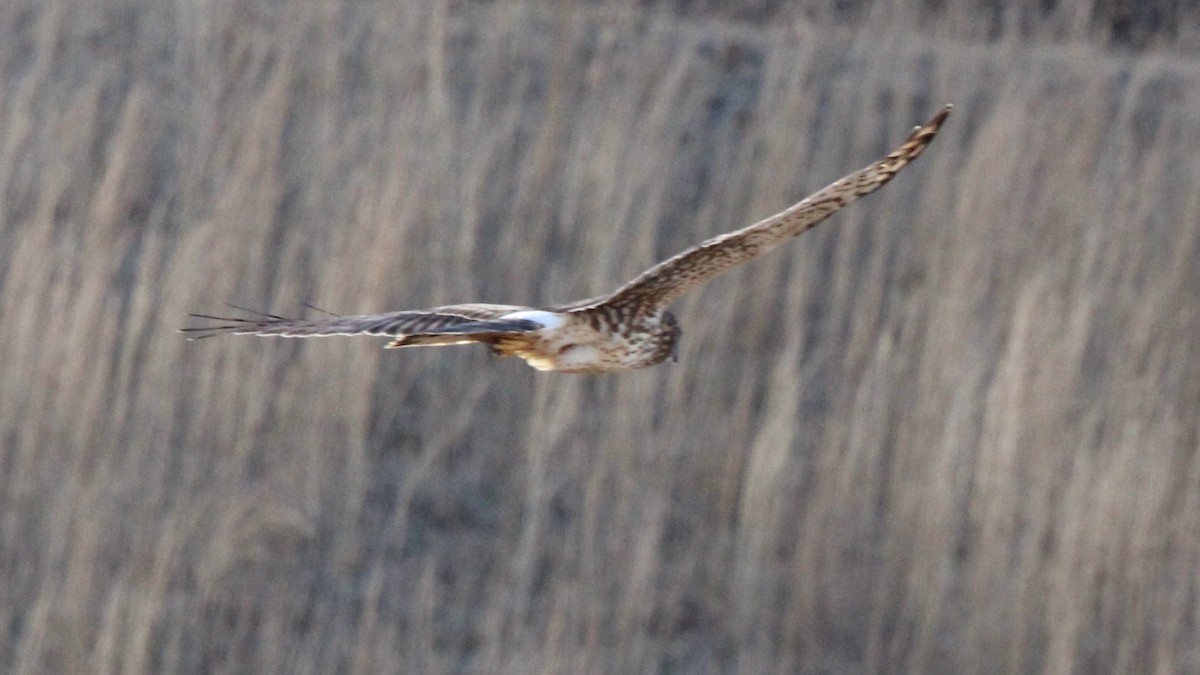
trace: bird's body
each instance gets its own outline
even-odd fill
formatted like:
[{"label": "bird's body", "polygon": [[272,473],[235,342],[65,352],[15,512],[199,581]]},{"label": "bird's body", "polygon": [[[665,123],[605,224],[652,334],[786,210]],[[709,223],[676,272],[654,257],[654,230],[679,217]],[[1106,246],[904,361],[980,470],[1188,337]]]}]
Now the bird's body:
[{"label": "bird's body", "polygon": [[854,200],[883,186],[927,147],[950,112],[949,105],[924,126],[916,128],[905,143],[883,159],[841,179],[774,216],[737,231],[717,236],[650,268],[608,295],[580,302],[540,308],[490,304],[465,304],[373,315],[333,316],[316,319],[290,319],[269,314],[242,318],[191,315],[221,323],[182,329],[197,338],[226,333],[299,337],[342,335],[379,335],[393,338],[388,348],[482,343],[499,355],[518,356],[538,370],[572,373],[600,373],[651,366],[676,356],[681,329],[666,307],[681,295],[726,270],[750,260],[804,232]]},{"label": "bird's body", "polygon": [[637,368],[656,364],[672,356],[677,341],[667,336],[675,327],[673,317],[668,313],[639,317],[637,321],[618,323],[605,320],[603,314],[595,312],[579,313],[538,311],[555,319],[548,327],[524,333],[500,336],[490,345],[497,354],[519,356],[535,369],[568,373],[596,373]]}]

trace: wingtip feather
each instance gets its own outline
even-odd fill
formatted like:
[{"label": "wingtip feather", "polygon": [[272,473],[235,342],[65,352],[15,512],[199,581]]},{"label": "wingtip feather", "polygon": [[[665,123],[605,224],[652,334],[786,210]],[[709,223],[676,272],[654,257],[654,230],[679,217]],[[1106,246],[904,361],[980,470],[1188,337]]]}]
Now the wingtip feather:
[{"label": "wingtip feather", "polygon": [[937,134],[941,127],[954,109],[952,104],[947,104],[925,124],[914,128],[909,140],[912,141],[926,139],[930,139]]}]

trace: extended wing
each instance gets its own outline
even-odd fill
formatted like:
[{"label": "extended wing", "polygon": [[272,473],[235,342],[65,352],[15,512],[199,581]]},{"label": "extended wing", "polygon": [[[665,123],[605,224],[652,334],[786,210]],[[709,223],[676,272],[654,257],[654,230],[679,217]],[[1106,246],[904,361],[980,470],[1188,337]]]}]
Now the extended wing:
[{"label": "extended wing", "polygon": [[880,188],[923,152],[933,139],[951,111],[949,104],[923,126],[916,128],[905,142],[884,158],[831,184],[778,214],[739,230],[715,237],[656,265],[625,284],[616,291],[599,299],[592,305],[623,305],[637,312],[651,312],[666,306],[687,291],[705,282],[720,273],[756,257],[811,228],[853,201]]},{"label": "extended wing", "polygon": [[250,313],[250,317],[228,317],[198,314],[190,314],[194,318],[217,323],[181,328],[181,332],[189,333],[189,339],[200,339],[225,334],[291,337],[309,337],[365,335],[393,337],[389,347],[417,345],[459,344],[486,340],[489,336],[533,331],[544,327],[536,322],[520,319],[500,319],[505,315],[528,309],[519,306],[482,304],[462,304],[415,311],[405,311],[368,315],[332,316],[313,319],[295,319],[269,314]]}]

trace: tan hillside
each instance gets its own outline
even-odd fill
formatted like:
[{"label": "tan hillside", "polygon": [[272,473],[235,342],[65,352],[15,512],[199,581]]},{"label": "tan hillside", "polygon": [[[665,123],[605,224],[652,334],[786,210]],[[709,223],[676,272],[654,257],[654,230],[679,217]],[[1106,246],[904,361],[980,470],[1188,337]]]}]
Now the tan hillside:
[{"label": "tan hillside", "polygon": [[[1200,78],[1194,16],[1164,0],[1157,15],[1121,24],[1112,3],[967,3],[953,11],[907,0],[814,4],[801,12],[775,2],[354,2],[15,0],[0,8],[0,672],[21,673],[793,673],[1179,673],[1200,670]],[[385,340],[224,338],[187,343],[177,332],[189,312],[227,312],[226,302],[293,315],[306,303],[348,314],[473,301],[549,304],[606,292],[666,255],[774,212],[885,153],[947,102],[956,110],[930,149],[890,184],[781,251],[725,275],[674,305],[684,330],[680,362],[616,376],[547,375],[473,347],[383,351]]]}]

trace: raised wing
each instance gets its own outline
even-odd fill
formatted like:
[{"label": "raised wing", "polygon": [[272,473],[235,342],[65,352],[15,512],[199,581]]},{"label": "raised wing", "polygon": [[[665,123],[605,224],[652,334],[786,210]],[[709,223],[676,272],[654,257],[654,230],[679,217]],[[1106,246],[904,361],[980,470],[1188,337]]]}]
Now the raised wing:
[{"label": "raised wing", "polygon": [[[409,342],[405,344],[449,344],[474,341],[470,338],[471,333],[539,330],[541,325],[531,321],[519,320],[497,321],[501,316],[530,308],[517,306],[484,304],[460,304],[415,311],[401,311],[371,315],[331,316],[313,319],[296,319],[247,311],[250,317],[228,317],[199,314],[190,314],[194,318],[217,323],[181,328],[181,332],[189,333],[189,339],[199,339],[227,334],[291,337],[310,337],[362,335],[397,337],[392,343],[404,341],[411,336],[431,337],[443,334],[456,336],[454,341],[437,341],[430,339]],[[477,331],[471,328],[486,323]]]},{"label": "raised wing", "polygon": [[905,142],[884,158],[831,184],[780,213],[742,229],[713,238],[656,265],[625,284],[616,291],[599,299],[591,305],[577,306],[572,309],[587,309],[603,305],[622,305],[636,312],[652,312],[667,305],[684,293],[722,272],[756,257],[811,228],[850,203],[880,188],[923,152],[933,139],[952,110],[948,104],[925,125],[916,128]]}]

